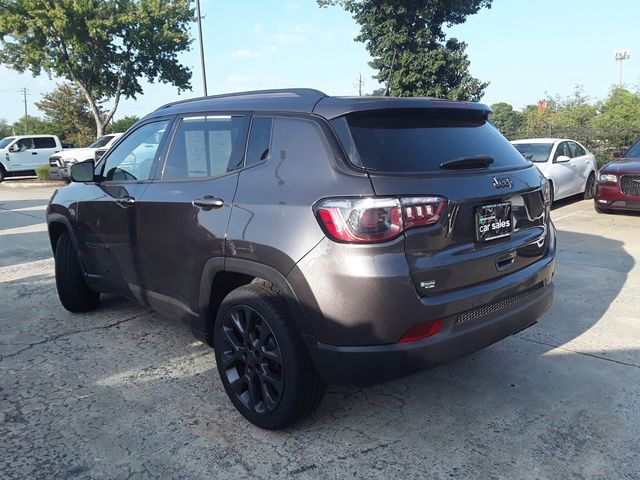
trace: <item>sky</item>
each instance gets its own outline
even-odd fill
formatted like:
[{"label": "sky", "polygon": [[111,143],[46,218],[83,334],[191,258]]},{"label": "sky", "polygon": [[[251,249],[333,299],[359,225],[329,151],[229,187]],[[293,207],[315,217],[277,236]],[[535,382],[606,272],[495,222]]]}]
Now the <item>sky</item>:
[{"label": "sky", "polygon": [[[492,7],[467,18],[466,23],[447,29],[448,34],[467,43],[471,74],[483,81],[490,81],[482,101],[488,104],[504,101],[518,108],[535,103],[547,95],[570,95],[576,84],[582,84],[585,93],[595,100],[604,98],[613,84],[619,82],[619,63],[613,59],[613,50],[620,48],[631,48],[631,58],[624,62],[624,83],[634,88],[640,84],[640,36],[637,32],[637,22],[640,17],[640,0],[494,0]],[[201,0],[207,78],[209,94],[268,88],[305,87],[316,88],[330,95],[357,95],[357,77],[362,74],[364,94],[380,86],[372,77],[375,73],[368,65],[370,58],[364,45],[353,40],[360,28],[349,15],[339,7],[319,8],[314,0]],[[170,101],[203,95],[198,43],[194,40],[191,51],[180,55],[181,62],[192,69],[192,91],[179,93],[175,87],[143,82],[144,94],[135,99],[122,100],[115,118],[131,115],[143,116]],[[53,90],[60,80],[42,75],[34,79],[29,72],[19,74],[0,65],[0,117],[12,122],[22,117],[24,109],[20,88],[28,88],[28,110],[30,115],[40,115],[33,103],[44,93]],[[197,29],[194,23],[192,33],[197,39]]]}]

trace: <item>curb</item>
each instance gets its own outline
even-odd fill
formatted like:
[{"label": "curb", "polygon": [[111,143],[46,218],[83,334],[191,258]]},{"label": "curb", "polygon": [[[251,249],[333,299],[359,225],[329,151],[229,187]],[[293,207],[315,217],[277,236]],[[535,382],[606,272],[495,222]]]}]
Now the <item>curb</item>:
[{"label": "curb", "polygon": [[49,187],[59,187],[67,185],[64,181],[44,181],[22,180],[11,180],[7,181],[5,178],[5,181],[1,182],[0,187],[16,188]]}]

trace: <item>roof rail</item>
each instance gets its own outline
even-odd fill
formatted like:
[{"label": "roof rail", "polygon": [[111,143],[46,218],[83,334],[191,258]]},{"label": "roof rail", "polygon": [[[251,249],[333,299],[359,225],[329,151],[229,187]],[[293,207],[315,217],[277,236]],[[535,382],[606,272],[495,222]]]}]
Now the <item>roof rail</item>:
[{"label": "roof rail", "polygon": [[219,99],[239,97],[262,96],[294,95],[299,97],[308,99],[316,102],[325,97],[327,97],[327,95],[319,90],[307,88],[287,88],[283,89],[277,89],[259,90],[238,92],[214,95],[191,98],[169,103],[157,108],[159,110],[186,103],[204,100],[215,99]]}]

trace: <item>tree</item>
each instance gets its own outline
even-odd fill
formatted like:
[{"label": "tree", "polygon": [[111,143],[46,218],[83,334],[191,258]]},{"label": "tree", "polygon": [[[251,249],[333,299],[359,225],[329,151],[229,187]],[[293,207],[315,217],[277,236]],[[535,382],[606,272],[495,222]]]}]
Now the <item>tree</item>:
[{"label": "tree", "polygon": [[468,15],[474,14],[484,7],[490,8],[492,0],[406,0],[402,1],[386,0],[316,0],[320,6],[339,5],[349,12],[362,28],[355,40],[364,42],[373,59],[369,64],[379,72],[374,78],[389,87],[389,94],[396,96],[428,96],[443,97],[458,100],[480,100],[488,84],[481,82],[469,74],[468,69],[470,63],[466,54],[466,44],[454,38],[447,39],[443,28],[463,23]]},{"label": "tree", "polygon": [[[35,0],[0,0],[0,62],[19,72],[30,70],[34,76],[42,72],[69,80],[77,85],[89,104],[96,126],[96,132],[99,137],[115,113],[121,96],[133,98],[142,93],[140,78],[175,85],[181,91],[190,88],[191,71],[177,61],[177,54],[188,49],[191,42],[187,25],[194,19],[189,0],[59,0],[55,1]],[[105,115],[100,111],[100,101],[113,98],[113,106]]]},{"label": "tree", "polygon": [[600,106],[600,115],[594,120],[594,124],[599,127],[604,128],[627,129],[640,130],[640,92],[632,92],[620,86],[613,86],[608,97]]},{"label": "tree", "polygon": [[[59,84],[55,90],[44,95],[40,101],[34,104],[45,114],[45,119],[50,123],[52,128],[61,139],[78,146],[91,143],[94,133],[93,117],[88,102],[78,87],[70,83]],[[101,112],[103,110],[98,106]]]},{"label": "tree", "polygon": [[[58,134],[52,129],[52,125],[47,121],[35,116],[27,115],[28,134]],[[25,117],[23,116],[11,125],[12,134],[21,135],[25,133]]]},{"label": "tree", "polygon": [[119,133],[124,132],[130,128],[134,124],[139,120],[138,116],[132,115],[134,116],[126,116],[116,121],[112,121],[109,127],[109,131],[115,133]]},{"label": "tree", "polygon": [[0,119],[0,139],[4,138],[13,134],[11,127],[10,127],[5,119]]},{"label": "tree", "polygon": [[512,136],[516,134],[521,127],[523,120],[521,113],[513,109],[513,106],[504,102],[501,102],[491,105],[492,112],[490,116],[490,121],[506,136]]},{"label": "tree", "polygon": [[591,126],[597,114],[597,108],[594,104],[590,103],[590,98],[584,94],[584,89],[581,84],[576,85],[572,94],[566,98],[556,97],[555,102],[557,106],[553,121],[555,125],[562,128],[583,129]]}]

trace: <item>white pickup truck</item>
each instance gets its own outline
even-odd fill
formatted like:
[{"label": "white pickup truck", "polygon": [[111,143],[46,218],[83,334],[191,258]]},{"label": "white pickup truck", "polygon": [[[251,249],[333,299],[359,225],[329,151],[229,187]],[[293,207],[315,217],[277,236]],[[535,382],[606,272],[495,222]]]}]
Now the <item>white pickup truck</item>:
[{"label": "white pickup truck", "polygon": [[54,135],[19,135],[3,138],[0,142],[0,183],[6,176],[32,174],[37,167],[47,163],[51,155],[62,151],[63,147],[58,137]]},{"label": "white pickup truck", "polygon": [[85,148],[75,148],[62,151],[53,155],[49,158],[50,170],[50,176],[53,178],[59,178],[63,179],[68,177],[69,168],[76,163],[88,160],[94,160],[96,151],[108,149],[116,142],[118,138],[122,136],[122,133],[112,133],[102,136]]}]

